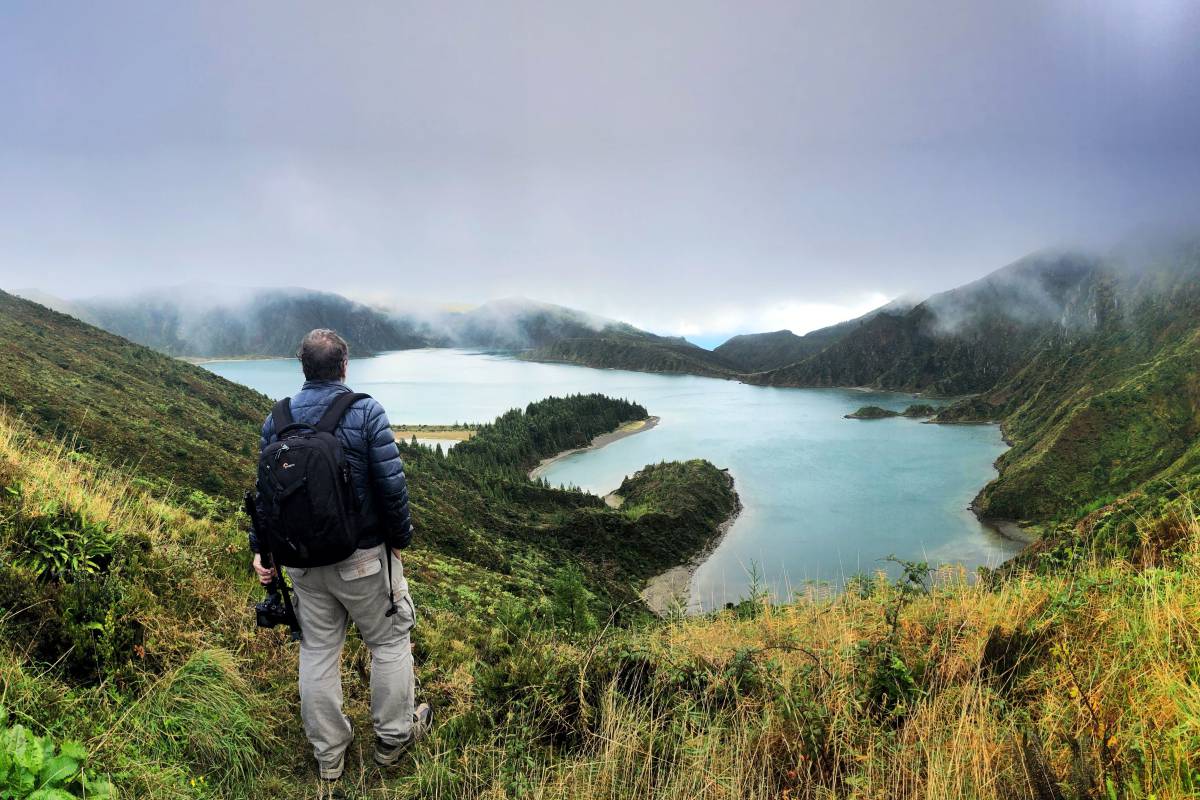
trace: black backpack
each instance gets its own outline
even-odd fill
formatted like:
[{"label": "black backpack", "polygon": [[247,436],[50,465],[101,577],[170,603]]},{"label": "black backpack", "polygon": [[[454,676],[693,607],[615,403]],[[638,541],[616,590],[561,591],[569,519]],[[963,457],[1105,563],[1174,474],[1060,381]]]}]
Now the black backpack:
[{"label": "black backpack", "polygon": [[279,565],[302,568],[325,566],[342,561],[356,551],[358,539],[357,501],[341,441],[333,432],[351,404],[370,396],[362,393],[344,393],[337,396],[315,426],[295,422],[290,411],[290,398],[281,399],[271,411],[277,439],[262,450],[258,468],[258,486],[273,558]]}]

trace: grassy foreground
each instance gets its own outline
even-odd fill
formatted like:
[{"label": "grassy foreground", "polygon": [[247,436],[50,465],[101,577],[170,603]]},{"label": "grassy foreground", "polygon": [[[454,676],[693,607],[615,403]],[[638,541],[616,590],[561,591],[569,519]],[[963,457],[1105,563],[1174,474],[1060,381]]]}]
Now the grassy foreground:
[{"label": "grassy foreground", "polygon": [[[369,767],[369,740],[360,735],[340,790],[354,797],[943,798],[1192,797],[1200,786],[1200,535],[1192,499],[1184,495],[1158,517],[1130,521],[1149,536],[1169,517],[1184,533],[1150,562],[1083,560],[1052,575],[1020,574],[988,586],[949,572],[931,576],[911,564],[906,580],[862,579],[838,599],[804,599],[775,607],[759,596],[716,616],[613,624],[586,602],[587,586],[565,573],[552,578],[540,599],[499,592],[465,604],[457,593],[480,568],[420,549],[409,556],[413,570],[440,563],[419,588],[422,609],[415,644],[422,689],[442,711],[436,734],[392,775]],[[256,632],[246,611],[257,593],[245,571],[236,521],[151,494],[121,472],[34,436],[11,416],[0,420],[0,469],[10,490],[0,510],[7,554],[55,537],[30,532],[68,531],[66,551],[109,560],[109,577],[62,586],[49,579],[20,582],[7,570],[0,622],[0,699],[12,722],[60,741],[81,740],[90,770],[110,776],[124,798],[317,796],[295,710],[295,651],[280,634]],[[368,730],[366,649],[352,637],[344,664],[348,708],[358,731]],[[32,649],[57,643],[59,655]]]}]

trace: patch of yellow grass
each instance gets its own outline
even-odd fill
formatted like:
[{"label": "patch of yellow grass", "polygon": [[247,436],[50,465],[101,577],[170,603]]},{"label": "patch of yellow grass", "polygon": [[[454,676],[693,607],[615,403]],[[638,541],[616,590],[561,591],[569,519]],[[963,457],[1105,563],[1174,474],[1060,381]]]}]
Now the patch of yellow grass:
[{"label": "patch of yellow grass", "polygon": [[[690,617],[647,634],[644,643],[656,664],[712,663],[717,673],[733,674],[739,653],[755,652],[758,663],[770,665],[770,680],[779,693],[768,700],[746,698],[730,708],[699,699],[691,718],[696,730],[682,742],[667,734],[682,724],[676,707],[653,713],[610,694],[602,728],[585,756],[548,770],[539,796],[597,799],[619,797],[696,798],[922,798],[1041,798],[1056,790],[1063,796],[1193,797],[1200,768],[1200,559],[1194,551],[1177,568],[1135,571],[1123,565],[1099,566],[1078,577],[1025,577],[991,590],[957,579],[945,579],[905,609],[900,619],[900,654],[907,665],[922,672],[924,692],[897,725],[867,716],[855,693],[862,684],[860,646],[887,633],[880,606],[888,594],[865,599],[847,595],[832,601],[774,606],[764,602],[756,619]],[[827,715],[817,757],[799,742],[792,704],[807,694]],[[1015,655],[1011,685],[989,668],[988,648],[1016,634],[1038,643]],[[1200,528],[1192,521],[1193,541],[1200,541]]]},{"label": "patch of yellow grass", "polygon": [[465,441],[474,437],[478,430],[468,429],[448,427],[443,428],[430,426],[417,428],[403,427],[394,427],[393,432],[397,439],[406,441],[411,440],[414,436],[419,439],[429,439],[459,441]]}]

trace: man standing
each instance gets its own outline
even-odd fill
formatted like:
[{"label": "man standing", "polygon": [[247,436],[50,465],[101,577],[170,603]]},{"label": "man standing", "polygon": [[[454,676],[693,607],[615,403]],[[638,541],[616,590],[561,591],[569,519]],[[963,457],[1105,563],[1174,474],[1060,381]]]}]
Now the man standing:
[{"label": "man standing", "polygon": [[[393,766],[405,751],[429,731],[433,712],[428,704],[415,705],[415,680],[410,638],[416,615],[398,552],[410,544],[413,533],[402,461],[384,410],[375,399],[365,396],[348,404],[332,432],[341,445],[348,474],[357,548],[347,558],[326,566],[286,567],[298,599],[297,610],[303,634],[298,662],[302,720],[323,780],[337,780],[343,773],[345,752],[353,738],[350,722],[342,710],[340,659],[349,619],[353,620],[371,653],[371,707],[375,737],[374,760],[381,766]],[[278,417],[302,429],[315,430],[327,410],[350,391],[345,383],[349,346],[335,331],[317,328],[304,337],[298,353],[306,380],[300,392],[270,415],[262,427],[261,451],[278,438]],[[257,534],[251,530],[250,542],[255,570],[263,584],[270,583],[275,570],[263,566]],[[270,519],[269,510],[261,507],[265,491],[259,476],[259,519]]]}]

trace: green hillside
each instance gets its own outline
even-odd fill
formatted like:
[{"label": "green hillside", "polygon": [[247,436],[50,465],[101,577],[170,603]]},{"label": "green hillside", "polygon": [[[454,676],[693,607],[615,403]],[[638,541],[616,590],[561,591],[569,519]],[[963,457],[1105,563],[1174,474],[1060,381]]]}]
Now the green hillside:
[{"label": "green hillside", "polygon": [[1094,258],[1076,254],[1038,254],[1019,261],[967,286],[937,295],[907,310],[885,308],[818,353],[796,364],[747,377],[748,382],[776,386],[865,386],[902,391],[920,391],[949,396],[988,390],[1024,362],[1044,338],[1064,328],[1075,332],[1088,327],[1092,287],[1100,271]]},{"label": "green hillside", "polygon": [[1097,282],[1093,291],[1095,328],[1082,335],[1063,334],[1045,338],[1026,363],[987,392],[942,411],[938,421],[1000,420],[1014,446],[999,459],[1000,477],[983,490],[977,502],[982,514],[1043,521],[1071,521],[1102,501],[1122,496],[1155,479],[1192,474],[1200,463],[1195,454],[1200,431],[1200,246],[1163,252],[1137,272],[1112,274]]},{"label": "green hillside", "polygon": [[597,368],[618,369],[647,372],[688,374],[719,378],[737,378],[737,371],[711,352],[683,340],[646,334],[638,336],[607,334],[602,336],[563,340],[523,353],[522,357],[529,360],[572,364]]},{"label": "green hillside", "polygon": [[0,403],[41,433],[66,438],[78,449],[135,468],[140,476],[230,496],[252,476],[250,462],[256,434],[271,403],[261,394],[28,301],[0,291],[0,334],[8,344],[0,352],[0,368],[6,377],[0,383]]}]

